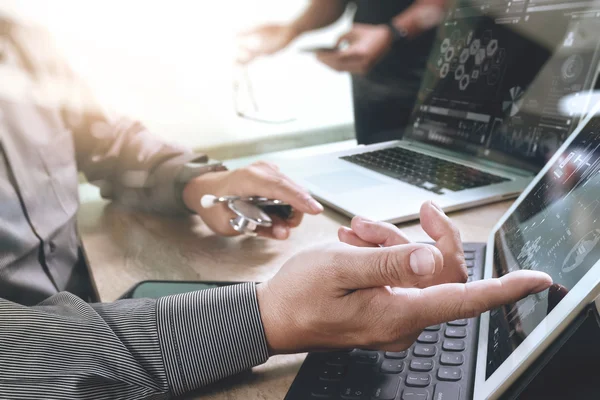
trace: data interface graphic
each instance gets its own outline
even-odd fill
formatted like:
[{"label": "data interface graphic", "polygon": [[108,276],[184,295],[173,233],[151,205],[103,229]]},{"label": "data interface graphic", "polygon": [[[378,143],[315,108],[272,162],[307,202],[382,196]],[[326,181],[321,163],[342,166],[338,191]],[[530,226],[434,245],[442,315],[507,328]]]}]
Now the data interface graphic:
[{"label": "data interface graphic", "polygon": [[583,109],[564,111],[558,105],[568,95],[585,95],[595,82],[599,45],[595,32],[600,31],[600,3],[594,1],[574,2],[548,0],[538,1],[460,0],[450,10],[443,25],[438,29],[438,35],[421,88],[408,137],[412,139],[458,149],[476,155],[536,171],[544,165],[579,122]]}]

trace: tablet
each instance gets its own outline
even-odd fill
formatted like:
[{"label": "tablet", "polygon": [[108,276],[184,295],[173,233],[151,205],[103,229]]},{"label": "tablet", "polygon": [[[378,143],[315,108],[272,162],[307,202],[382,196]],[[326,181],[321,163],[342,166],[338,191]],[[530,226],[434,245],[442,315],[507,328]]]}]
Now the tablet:
[{"label": "tablet", "polygon": [[600,117],[600,108],[598,104],[584,120],[513,205],[492,231],[488,243],[484,278],[498,277],[515,270],[527,269],[544,271],[552,276],[554,284],[550,289],[501,308],[483,314],[480,320],[479,341],[474,391],[474,399],[497,399],[525,371],[576,317],[588,305],[599,295],[600,283]]}]

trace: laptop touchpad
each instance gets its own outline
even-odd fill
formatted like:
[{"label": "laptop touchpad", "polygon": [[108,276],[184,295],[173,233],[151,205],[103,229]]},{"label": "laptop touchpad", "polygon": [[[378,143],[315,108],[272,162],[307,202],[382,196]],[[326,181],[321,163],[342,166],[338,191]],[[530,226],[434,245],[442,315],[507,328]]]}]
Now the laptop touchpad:
[{"label": "laptop touchpad", "polygon": [[387,183],[386,181],[380,180],[355,170],[339,170],[334,172],[325,174],[314,175],[306,178],[306,181],[316,186],[325,191],[333,193],[341,193],[354,190],[362,189]]}]

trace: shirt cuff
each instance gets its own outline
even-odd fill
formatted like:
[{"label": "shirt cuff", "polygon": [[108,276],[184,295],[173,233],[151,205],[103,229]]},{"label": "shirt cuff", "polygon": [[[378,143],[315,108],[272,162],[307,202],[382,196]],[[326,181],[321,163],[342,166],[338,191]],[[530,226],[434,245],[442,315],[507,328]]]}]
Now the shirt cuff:
[{"label": "shirt cuff", "polygon": [[178,396],[226,377],[242,372],[267,361],[269,354],[256,295],[256,288],[253,282],[159,298],[157,305],[157,320],[160,343],[169,385],[173,394]]},{"label": "shirt cuff", "polygon": [[185,214],[189,213],[188,209],[184,205],[180,191],[181,187],[176,183],[176,179],[182,167],[187,163],[203,157],[203,154],[191,153],[187,153],[170,159],[164,162],[152,173],[151,178],[152,187],[146,193],[148,197],[144,200],[153,204],[155,210],[161,213],[170,214]]}]

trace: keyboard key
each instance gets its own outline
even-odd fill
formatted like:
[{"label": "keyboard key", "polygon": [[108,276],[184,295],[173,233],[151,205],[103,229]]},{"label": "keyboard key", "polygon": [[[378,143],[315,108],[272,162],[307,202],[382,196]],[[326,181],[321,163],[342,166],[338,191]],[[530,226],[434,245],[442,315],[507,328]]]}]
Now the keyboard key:
[{"label": "keyboard key", "polygon": [[448,381],[457,381],[461,379],[462,377],[462,372],[461,368],[453,367],[440,367],[438,371],[437,376],[439,380]]},{"label": "keyboard key", "polygon": [[452,326],[465,326],[468,324],[468,320],[466,319],[460,319],[458,320],[452,321],[447,323],[447,325]]},{"label": "keyboard key", "polygon": [[366,399],[367,393],[365,385],[363,385],[359,384],[354,384],[343,387],[341,393],[341,398],[349,400],[357,400]]},{"label": "keyboard key", "polygon": [[439,331],[441,329],[441,325],[434,325],[429,327],[428,327],[423,330],[427,331]]},{"label": "keyboard key", "polygon": [[468,276],[473,276],[474,272],[473,269],[469,269],[467,270]]},{"label": "keyboard key", "polygon": [[464,338],[468,335],[467,334],[466,328],[462,327],[447,327],[445,330],[445,336],[448,338]]},{"label": "keyboard key", "polygon": [[422,372],[427,372],[432,370],[434,365],[434,364],[433,360],[427,359],[414,359],[412,360],[411,360],[409,368],[413,371]]},{"label": "keyboard key", "polygon": [[398,391],[401,380],[399,375],[380,375],[374,383],[374,387],[371,395],[371,399],[378,400],[394,400]]},{"label": "keyboard key", "polygon": [[466,346],[465,341],[461,340],[451,339],[446,339],[445,341],[444,339],[442,346],[443,350],[448,351],[464,351]]},{"label": "keyboard key", "polygon": [[399,373],[403,371],[404,367],[404,363],[403,361],[395,360],[384,360],[380,368],[380,371],[384,373],[393,374]]},{"label": "keyboard key", "polygon": [[353,359],[359,363],[369,364],[373,364],[377,363],[379,357],[378,352],[374,351],[370,351],[358,350],[351,353],[352,360]]},{"label": "keyboard key", "polygon": [[431,377],[429,374],[425,374],[409,373],[406,378],[406,385],[412,387],[428,387],[431,382]]},{"label": "keyboard key", "polygon": [[429,393],[426,389],[408,388],[403,391],[402,400],[429,400]]},{"label": "keyboard key", "polygon": [[436,384],[434,393],[433,400],[460,400],[460,385],[453,383],[442,382],[437,384]]},{"label": "keyboard key", "polygon": [[450,353],[442,353],[440,360],[440,363],[444,365],[457,366],[461,366],[464,362],[464,357],[462,354]]},{"label": "keyboard key", "polygon": [[425,331],[427,332],[422,332],[419,336],[417,340],[417,342],[421,343],[430,344],[437,343],[439,339],[439,337],[438,333],[434,333]]},{"label": "keyboard key", "polygon": [[474,266],[474,260],[466,260],[466,264],[467,268],[473,268]]},{"label": "keyboard key", "polygon": [[316,385],[315,385],[311,391],[312,396],[318,398],[330,398],[337,395],[339,390],[337,385],[329,383],[320,382]]},{"label": "keyboard key", "polygon": [[338,366],[345,366],[349,364],[350,358],[349,354],[345,353],[334,353],[329,356],[329,357],[326,362],[327,365]]},{"label": "keyboard key", "polygon": [[323,369],[319,375],[319,379],[324,380],[332,381],[336,381],[341,380],[341,379],[344,375],[345,371],[343,367],[335,366],[330,366]]},{"label": "keyboard key", "polygon": [[385,358],[392,359],[403,359],[407,357],[408,353],[407,351],[403,351],[399,352],[385,352]]},{"label": "keyboard key", "polygon": [[464,253],[465,259],[466,260],[474,260],[475,258],[475,252],[466,252]]},{"label": "keyboard key", "polygon": [[432,345],[425,345],[419,344],[414,346],[413,354],[418,357],[430,357],[435,356],[436,352],[436,347]]}]

